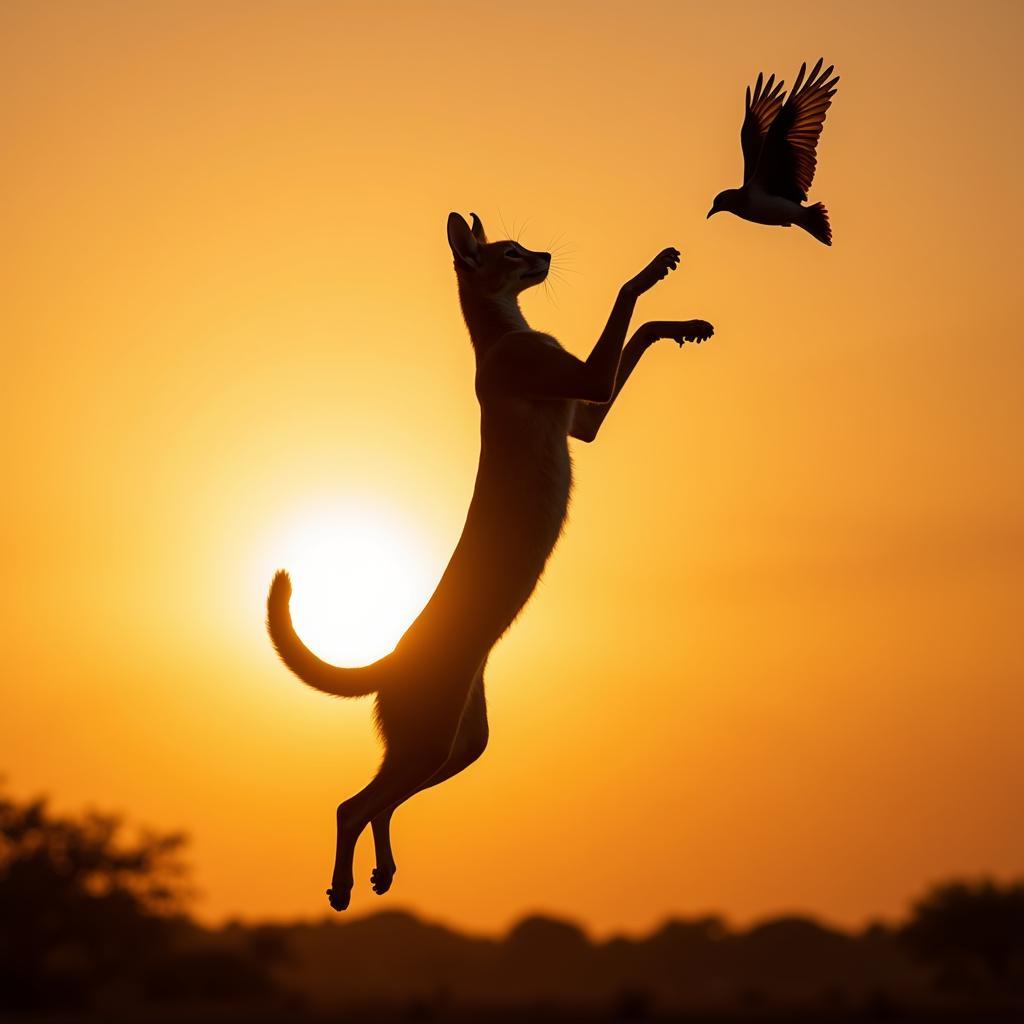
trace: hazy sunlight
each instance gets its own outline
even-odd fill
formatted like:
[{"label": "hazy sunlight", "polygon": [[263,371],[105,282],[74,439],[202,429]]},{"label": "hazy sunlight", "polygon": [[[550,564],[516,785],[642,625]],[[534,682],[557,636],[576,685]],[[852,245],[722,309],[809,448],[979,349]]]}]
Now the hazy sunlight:
[{"label": "hazy sunlight", "polygon": [[280,554],[280,566],[288,570],[293,581],[292,616],[298,634],[319,656],[335,664],[350,666],[367,664],[389,653],[426,602],[436,581],[430,578],[423,543],[409,525],[370,508],[348,507],[329,511],[321,511],[296,521],[288,530]]}]

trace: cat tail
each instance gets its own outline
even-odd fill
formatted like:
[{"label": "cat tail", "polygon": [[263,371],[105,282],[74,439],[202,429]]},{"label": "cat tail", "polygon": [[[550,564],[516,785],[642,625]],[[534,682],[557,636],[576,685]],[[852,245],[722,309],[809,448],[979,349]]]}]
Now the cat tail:
[{"label": "cat tail", "polygon": [[802,210],[804,215],[800,224],[809,234],[827,246],[832,246],[832,234],[827,210],[823,204],[819,202]]},{"label": "cat tail", "polygon": [[365,667],[347,668],[332,665],[322,660],[309,650],[298,636],[292,622],[289,606],[292,589],[289,574],[280,569],[274,576],[267,599],[267,628],[272,642],[283,663],[303,681],[317,690],[336,696],[347,697],[361,697],[377,692],[392,673],[387,656]]}]

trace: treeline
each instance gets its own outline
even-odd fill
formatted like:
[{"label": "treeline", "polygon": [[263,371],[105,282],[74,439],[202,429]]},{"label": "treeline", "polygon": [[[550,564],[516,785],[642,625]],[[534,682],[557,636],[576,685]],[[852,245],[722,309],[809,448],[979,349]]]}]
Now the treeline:
[{"label": "treeline", "polygon": [[202,928],[185,914],[189,893],[182,836],[129,832],[117,817],[92,813],[73,818],[54,814],[44,800],[20,801],[0,794],[0,1013],[91,1012],[113,1017],[151,1008],[188,1011],[188,1019],[231,1012],[288,1017],[326,1013],[339,1007],[439,1017],[466,1008],[525,1008],[552,1007],[633,1019],[683,1012],[770,1014],[774,1011],[885,1015],[908,1011],[1004,1015],[1024,1011],[1024,883],[961,880],[936,887],[915,904],[906,922],[847,933],[798,916],[773,920],[745,930],[732,929],[719,917],[670,921],[646,937],[594,941],[575,924],[537,916],[522,921],[502,938],[470,937],[399,912],[323,923]]},{"label": "treeline", "polygon": [[129,837],[119,817],[94,813],[69,818],[54,814],[43,799],[20,802],[0,793],[0,1012],[81,1010],[90,1009],[114,1012],[142,1005],[243,1003],[280,994],[270,966],[277,953],[266,949],[255,936],[251,943],[230,942],[197,926],[182,912],[189,896],[187,868],[182,858],[185,837],[141,831]]},{"label": "treeline", "polygon": [[[400,913],[382,913],[353,922],[268,926],[262,932],[287,954],[277,975],[317,1007],[389,1004],[445,1007],[499,1005],[620,1008],[629,1017],[672,1011],[793,1011],[887,1015],[906,1009],[932,1010],[1024,1011],[1024,886],[981,881],[953,883],[938,887],[918,903],[907,923],[896,926],[875,925],[858,933],[842,932],[801,916],[774,919],[745,930],[734,930],[718,917],[668,921],[649,936],[594,942],[575,924],[537,915],[523,920],[501,938],[474,938]],[[248,930],[228,927],[223,934],[243,939]]]}]

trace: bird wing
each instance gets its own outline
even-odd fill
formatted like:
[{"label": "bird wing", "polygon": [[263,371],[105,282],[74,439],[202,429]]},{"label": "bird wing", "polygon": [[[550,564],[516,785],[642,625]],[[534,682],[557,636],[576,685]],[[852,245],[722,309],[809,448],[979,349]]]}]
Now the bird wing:
[{"label": "bird wing", "polygon": [[763,74],[759,72],[752,95],[749,85],[746,90],[745,116],[741,131],[741,144],[744,161],[744,184],[752,178],[757,169],[765,139],[771,125],[776,118],[785,100],[785,95],[782,91],[784,82],[780,80],[776,85],[774,73],[764,83]]},{"label": "bird wing", "polygon": [[767,192],[799,202],[805,201],[816,170],[816,148],[839,78],[831,78],[833,65],[822,71],[823,60],[819,59],[805,82],[806,64],[802,65],[796,81],[785,102],[768,128],[754,175],[759,185]]}]

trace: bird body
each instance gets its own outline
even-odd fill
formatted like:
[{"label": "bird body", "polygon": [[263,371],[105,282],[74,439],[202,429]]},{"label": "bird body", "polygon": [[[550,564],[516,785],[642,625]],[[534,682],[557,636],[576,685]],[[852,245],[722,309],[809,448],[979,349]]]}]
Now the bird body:
[{"label": "bird body", "polygon": [[781,196],[773,195],[762,188],[755,181],[739,189],[729,190],[729,211],[751,222],[767,225],[787,227],[800,220],[804,207],[799,203]]},{"label": "bird body", "polygon": [[744,159],[744,183],[740,188],[725,190],[717,195],[707,217],[724,210],[751,222],[775,226],[799,226],[826,245],[831,245],[831,230],[826,209],[822,203],[804,206],[816,167],[816,147],[838,78],[830,78],[834,67],[821,70],[823,61],[819,59],[810,75],[806,77],[806,63],[802,66],[788,98],[782,91],[784,81],[776,83],[774,74],[766,82],[760,72],[753,91],[747,88],[745,119],[740,133]]}]

